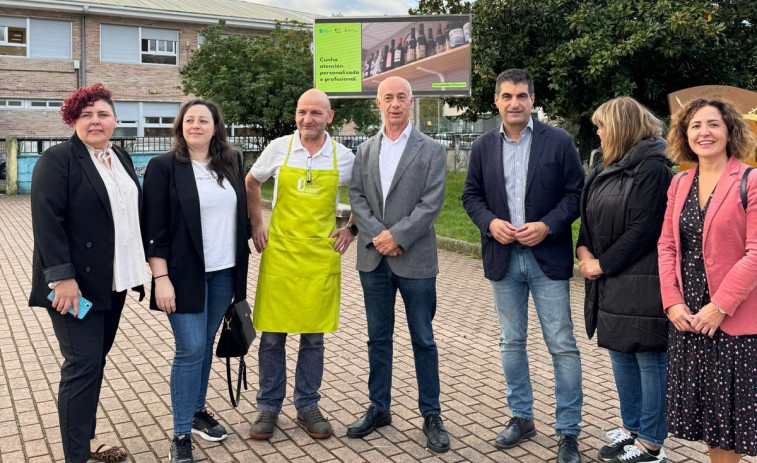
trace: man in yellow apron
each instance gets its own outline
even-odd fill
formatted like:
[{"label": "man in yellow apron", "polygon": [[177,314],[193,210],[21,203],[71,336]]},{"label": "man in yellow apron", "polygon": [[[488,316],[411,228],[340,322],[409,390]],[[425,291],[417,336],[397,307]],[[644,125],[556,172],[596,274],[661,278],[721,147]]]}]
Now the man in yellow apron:
[{"label": "man in yellow apron", "polygon": [[[300,343],[295,377],[294,402],[297,412],[297,422],[311,436],[318,439],[329,438],[334,429],[318,408],[323,371],[324,349],[323,341],[324,333],[338,330],[341,283],[341,254],[346,251],[358,231],[353,223],[337,230],[335,216],[339,187],[349,183],[354,157],[350,149],[333,141],[325,130],[333,115],[327,95],[319,90],[312,89],[305,92],[298,101],[295,117],[297,131],[292,135],[279,138],[271,142],[255,163],[246,178],[248,205],[255,249],[262,254],[253,315],[254,326],[260,332],[258,414],[251,427],[250,438],[267,439],[271,437],[286,393],[286,359],[285,348],[287,333],[300,333]],[[271,177],[275,178],[273,209],[269,227],[264,226],[261,209],[261,184]]]}]

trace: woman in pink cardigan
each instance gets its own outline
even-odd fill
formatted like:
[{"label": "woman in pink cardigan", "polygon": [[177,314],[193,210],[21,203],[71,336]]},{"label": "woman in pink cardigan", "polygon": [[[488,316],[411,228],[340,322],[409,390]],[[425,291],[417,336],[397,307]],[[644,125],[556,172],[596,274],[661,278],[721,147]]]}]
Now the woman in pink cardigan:
[{"label": "woman in pink cardigan", "polygon": [[668,389],[667,417],[670,433],[683,439],[704,441],[708,445],[711,462],[737,462],[742,454],[757,455],[757,291],[753,291],[757,284],[757,171],[750,174],[747,183],[747,204],[745,209],[740,196],[740,184],[747,166],[739,160],[754,155],[756,142],[754,135],[735,107],[725,101],[697,99],[685,104],[673,118],[668,139],[670,155],[677,161],[694,162],[698,165],[675,176],[668,191],[668,202],[662,233],[658,244],[659,266],[663,307],[672,325],[669,338]]}]

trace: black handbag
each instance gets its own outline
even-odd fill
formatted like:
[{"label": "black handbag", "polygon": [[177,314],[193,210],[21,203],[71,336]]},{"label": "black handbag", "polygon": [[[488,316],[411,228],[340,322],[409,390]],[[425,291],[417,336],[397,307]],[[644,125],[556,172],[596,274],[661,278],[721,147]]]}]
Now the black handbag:
[{"label": "black handbag", "polygon": [[[252,315],[250,307],[245,299],[230,305],[224,316],[221,334],[216,350],[216,356],[226,359],[227,382],[230,397],[233,407],[237,407],[240,399],[242,382],[244,382],[244,390],[248,389],[247,385],[245,356],[248,352],[249,348],[256,336],[252,321]],[[239,374],[237,382],[237,391],[235,396],[232,385],[230,361],[232,357],[240,357]]]}]

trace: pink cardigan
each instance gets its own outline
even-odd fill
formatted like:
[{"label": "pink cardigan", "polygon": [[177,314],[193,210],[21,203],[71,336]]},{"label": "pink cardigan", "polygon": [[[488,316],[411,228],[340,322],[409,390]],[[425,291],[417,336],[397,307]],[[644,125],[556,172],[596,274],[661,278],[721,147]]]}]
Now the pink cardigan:
[{"label": "pink cardigan", "polygon": [[[747,166],[734,158],[730,158],[719,180],[706,215],[703,230],[703,254],[711,301],[727,314],[719,329],[730,335],[757,335],[757,291],[752,291],[757,285],[757,181],[755,173],[750,173],[748,181],[748,197],[746,214],[742,206],[740,195],[740,182]],[[668,202],[661,236],[658,243],[659,267],[663,307],[667,307],[684,302],[682,291],[681,258],[679,222],[682,209],[696,173],[696,167],[674,176],[668,191]]]}]

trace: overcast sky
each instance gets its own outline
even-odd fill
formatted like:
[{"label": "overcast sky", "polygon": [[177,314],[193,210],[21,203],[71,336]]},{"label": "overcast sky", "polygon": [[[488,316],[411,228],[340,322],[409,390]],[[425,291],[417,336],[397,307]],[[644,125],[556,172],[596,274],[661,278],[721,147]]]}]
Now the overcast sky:
[{"label": "overcast sky", "polygon": [[345,16],[386,16],[406,15],[409,8],[417,6],[417,0],[309,0],[305,1],[299,0],[247,0],[257,3],[289,9],[311,12],[317,14],[325,16],[330,16],[335,13],[339,13]]}]

